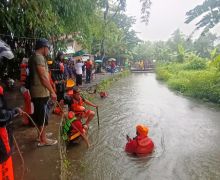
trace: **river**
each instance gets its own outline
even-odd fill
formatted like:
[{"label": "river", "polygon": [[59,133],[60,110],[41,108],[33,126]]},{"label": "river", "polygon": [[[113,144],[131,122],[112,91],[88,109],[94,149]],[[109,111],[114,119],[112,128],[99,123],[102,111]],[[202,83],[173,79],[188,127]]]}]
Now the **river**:
[{"label": "river", "polygon": [[[121,179],[154,180],[220,180],[220,146],[219,142],[220,136],[220,108],[215,105],[185,97],[168,89],[166,85],[156,80],[155,74],[151,73],[137,73],[122,79],[115,83],[108,92],[110,96],[105,99],[98,99],[100,122],[100,128],[98,129],[96,117],[91,124],[89,132],[89,138],[92,144],[91,148],[87,149],[84,143],[71,144],[68,148],[68,158],[71,164],[70,170],[72,173],[68,179],[103,180],[123,180]],[[124,151],[124,147],[126,143],[126,133],[132,137],[135,136],[135,126],[140,123],[146,124],[150,128],[149,135],[153,140],[156,146],[154,151],[150,156],[140,158],[128,155]]]}]

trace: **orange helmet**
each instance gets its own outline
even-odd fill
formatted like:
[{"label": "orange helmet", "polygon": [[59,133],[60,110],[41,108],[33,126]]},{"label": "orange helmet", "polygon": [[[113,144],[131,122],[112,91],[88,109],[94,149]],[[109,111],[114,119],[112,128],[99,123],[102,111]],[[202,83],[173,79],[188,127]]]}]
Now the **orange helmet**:
[{"label": "orange helmet", "polygon": [[149,129],[147,126],[146,126],[142,124],[136,126],[136,130],[138,133],[138,134],[142,135],[146,135],[147,137]]},{"label": "orange helmet", "polygon": [[4,94],[4,90],[2,86],[0,86],[0,95],[3,95]]},{"label": "orange helmet", "polygon": [[75,83],[72,79],[68,79],[66,83],[66,87],[69,88],[73,88],[71,87],[75,86]]},{"label": "orange helmet", "polygon": [[68,114],[68,118],[71,119],[75,116],[74,112],[73,111],[69,111]]}]

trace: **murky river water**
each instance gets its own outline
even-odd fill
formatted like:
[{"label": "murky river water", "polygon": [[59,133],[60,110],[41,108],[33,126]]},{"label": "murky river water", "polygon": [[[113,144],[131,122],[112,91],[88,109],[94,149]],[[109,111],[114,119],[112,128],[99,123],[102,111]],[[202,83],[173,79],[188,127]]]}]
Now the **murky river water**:
[{"label": "murky river water", "polygon": [[[97,126],[97,118],[93,120],[89,133],[89,138],[93,145],[90,149],[86,149],[86,145],[82,142],[76,145],[71,145],[68,149],[68,157],[72,165],[70,170],[74,173],[69,179],[101,180],[142,179],[162,180],[166,179],[171,180],[220,180],[220,174],[220,108],[210,104],[206,104],[177,94],[169,90],[166,85],[162,84],[155,79],[155,74],[132,74],[132,75],[117,82],[113,85],[109,91],[109,97],[103,100],[99,100],[100,130]],[[147,124],[150,128],[149,136],[153,139],[156,146],[155,150],[150,156],[139,158],[127,155],[124,151],[124,146],[126,142],[125,134],[129,134],[131,136],[135,136],[135,126],[139,123]]]}]

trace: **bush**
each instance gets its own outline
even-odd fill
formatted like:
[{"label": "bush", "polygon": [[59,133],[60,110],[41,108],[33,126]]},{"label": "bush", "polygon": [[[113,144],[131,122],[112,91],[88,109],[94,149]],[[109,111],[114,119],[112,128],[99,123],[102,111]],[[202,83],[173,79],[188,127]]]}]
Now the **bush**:
[{"label": "bush", "polygon": [[156,68],[157,78],[158,80],[162,80],[166,81],[173,75],[170,73],[169,72],[167,69],[163,68],[158,68],[157,70]]},{"label": "bush", "polygon": [[202,70],[207,68],[207,61],[202,58],[196,58],[194,59],[189,61],[184,64],[184,69],[187,70]]},{"label": "bush", "polygon": [[220,72],[215,69],[211,68],[206,68],[207,66],[206,60],[197,58],[195,59],[186,63],[175,63],[159,66],[157,67],[156,71],[157,75],[157,79],[167,81],[169,87],[182,93],[186,95],[217,103],[220,103]]}]

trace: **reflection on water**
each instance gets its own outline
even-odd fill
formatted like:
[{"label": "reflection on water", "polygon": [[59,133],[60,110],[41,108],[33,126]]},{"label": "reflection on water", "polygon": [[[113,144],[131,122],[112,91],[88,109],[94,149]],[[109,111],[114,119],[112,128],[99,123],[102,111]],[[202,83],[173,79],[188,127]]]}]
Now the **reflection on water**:
[{"label": "reflection on water", "polygon": [[[156,180],[167,179],[172,180],[181,179],[185,180],[210,179],[220,179],[220,147],[218,143],[220,136],[220,109],[211,104],[205,104],[177,94],[171,91],[163,84],[157,81],[154,74],[132,74],[132,75],[115,83],[109,91],[109,97],[98,102],[101,106],[99,111],[100,117],[100,130],[97,126],[97,118],[93,121],[89,132],[90,140],[94,145],[88,150],[83,142],[77,145],[68,147],[68,157],[72,163],[71,170],[73,174],[70,179],[108,180],[115,179],[149,179]],[[138,158],[128,155],[124,152],[124,146],[126,142],[125,135],[135,136],[135,126],[139,123],[147,124],[150,128],[149,136],[153,139],[156,146],[155,150],[150,156]]]}]

